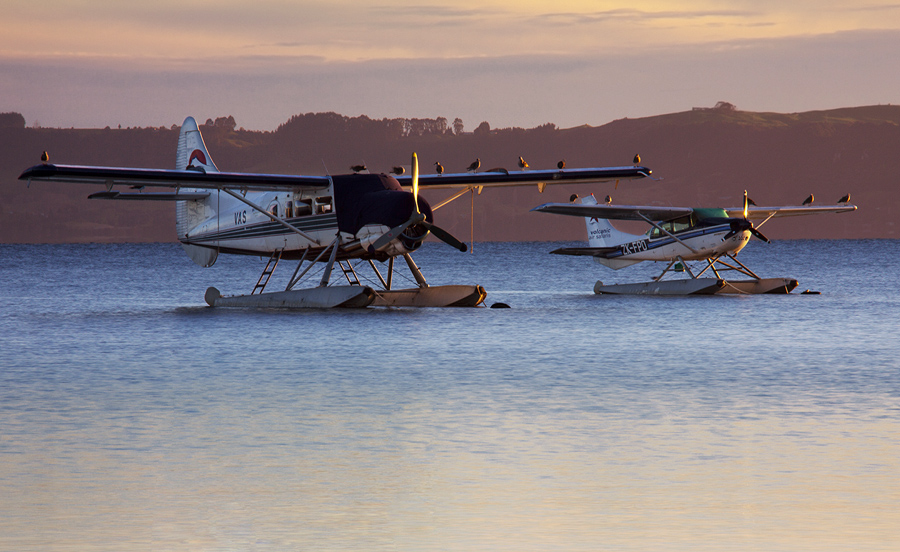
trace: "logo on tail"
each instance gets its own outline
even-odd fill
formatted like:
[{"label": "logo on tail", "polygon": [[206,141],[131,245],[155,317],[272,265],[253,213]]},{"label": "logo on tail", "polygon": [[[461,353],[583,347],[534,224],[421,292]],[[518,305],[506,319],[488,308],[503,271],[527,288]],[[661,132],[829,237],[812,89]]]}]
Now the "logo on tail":
[{"label": "logo on tail", "polygon": [[206,159],[204,152],[196,148],[190,155],[187,166],[194,166],[193,162],[195,159],[199,161],[201,165],[209,165]]}]

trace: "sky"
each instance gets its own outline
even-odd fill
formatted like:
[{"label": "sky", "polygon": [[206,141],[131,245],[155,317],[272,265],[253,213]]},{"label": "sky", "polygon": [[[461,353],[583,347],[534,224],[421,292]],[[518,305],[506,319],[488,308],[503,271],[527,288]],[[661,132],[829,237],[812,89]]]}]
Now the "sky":
[{"label": "sky", "polygon": [[351,116],[463,119],[467,131],[486,121],[494,128],[536,126],[550,122],[564,128],[683,111],[727,101],[746,111],[795,112],[900,102],[900,2],[873,0],[719,0],[715,1],[461,0],[299,1],[281,0],[157,0],[148,3],[125,0],[5,0],[0,7],[0,112],[22,112],[28,126],[94,128],[109,126],[170,126],[190,115],[202,120],[232,115],[240,128],[271,131],[297,113],[332,111]]}]

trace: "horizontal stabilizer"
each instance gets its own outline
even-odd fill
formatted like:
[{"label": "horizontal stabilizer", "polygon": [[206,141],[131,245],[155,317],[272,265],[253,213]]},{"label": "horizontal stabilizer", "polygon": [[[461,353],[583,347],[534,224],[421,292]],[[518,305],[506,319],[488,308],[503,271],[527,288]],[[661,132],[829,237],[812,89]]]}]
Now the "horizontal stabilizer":
[{"label": "horizontal stabilizer", "polygon": [[88,199],[127,200],[162,201],[197,200],[207,198],[210,194],[207,192],[178,192],[174,193],[162,192],[134,193],[123,193],[114,191],[104,192],[89,194]]},{"label": "horizontal stabilizer", "polygon": [[604,257],[606,254],[614,252],[621,251],[621,247],[573,247],[569,248],[562,248],[551,251],[550,254],[581,256]]}]

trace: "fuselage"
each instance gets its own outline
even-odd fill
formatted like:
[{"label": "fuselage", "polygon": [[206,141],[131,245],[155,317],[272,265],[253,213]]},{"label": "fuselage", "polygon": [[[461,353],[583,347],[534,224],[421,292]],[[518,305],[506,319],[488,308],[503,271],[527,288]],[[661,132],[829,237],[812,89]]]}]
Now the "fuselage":
[{"label": "fuselage", "polygon": [[729,218],[723,209],[695,209],[690,215],[667,221],[658,222],[644,235],[630,234],[617,230],[606,219],[587,219],[587,228],[591,245],[602,247],[606,251],[594,256],[595,260],[612,268],[621,268],[642,261],[669,261],[679,258],[686,260],[699,260],[716,257],[728,253],[738,253],[747,243],[751,235],[746,222],[741,219]]},{"label": "fuselage", "polygon": [[[293,192],[246,192],[238,199],[224,192],[214,191],[204,200],[180,202],[178,209],[191,212],[184,220],[197,221],[179,232],[179,240],[185,244],[216,249],[224,253],[256,255],[282,251],[282,258],[298,258],[303,255],[315,255],[330,246],[340,234],[340,257],[366,257],[379,258],[411,252],[420,247],[423,230],[414,226],[407,229],[400,238],[374,254],[367,252],[367,246],[391,228],[408,219],[414,210],[413,194],[403,191],[396,179],[383,175],[360,174],[331,177],[329,187],[299,189]],[[431,211],[426,201],[419,197],[419,208],[431,221]]]},{"label": "fuselage", "polygon": [[649,233],[642,236],[634,236],[638,239],[620,245],[619,249],[606,254],[597,261],[607,259],[612,260],[649,261],[667,261],[680,257],[685,260],[699,260],[740,251],[747,243],[750,237],[750,231],[740,231],[724,239],[732,231],[730,223],[712,226],[687,229],[679,231],[670,231],[671,235],[660,232],[655,228]]}]

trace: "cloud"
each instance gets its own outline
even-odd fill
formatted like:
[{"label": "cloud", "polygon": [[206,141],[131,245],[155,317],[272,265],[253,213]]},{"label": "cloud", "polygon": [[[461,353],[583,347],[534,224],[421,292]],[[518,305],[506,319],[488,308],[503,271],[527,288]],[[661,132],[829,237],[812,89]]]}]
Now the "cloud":
[{"label": "cloud", "polygon": [[451,59],[400,58],[354,62],[330,62],[318,56],[246,56],[193,60],[112,61],[106,58],[50,59],[0,59],[0,111],[20,111],[31,125],[36,120],[45,126],[82,127],[172,125],[190,114],[202,119],[233,115],[241,127],[272,130],[294,114],[315,111],[334,111],[353,116],[363,114],[373,117],[461,117],[470,129],[483,120],[495,127],[533,127],[550,121],[562,127],[602,124],[623,117],[640,117],[713,105],[720,100],[728,101],[745,110],[790,112],[884,103],[900,103],[900,73],[885,70],[884,60],[895,55],[900,31],[859,31],[800,38],[724,41],[715,44],[659,47],[649,51],[563,55],[486,56]]}]

